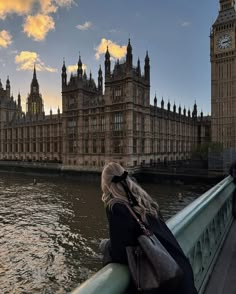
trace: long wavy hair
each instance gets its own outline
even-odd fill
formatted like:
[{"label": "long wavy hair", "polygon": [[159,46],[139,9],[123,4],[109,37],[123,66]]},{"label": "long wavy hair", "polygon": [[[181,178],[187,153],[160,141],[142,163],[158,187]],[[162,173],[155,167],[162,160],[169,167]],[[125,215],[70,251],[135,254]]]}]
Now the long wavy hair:
[{"label": "long wavy hair", "polygon": [[[116,198],[119,203],[123,201],[128,203],[128,199],[125,191],[121,184],[112,182],[112,178],[115,176],[121,176],[125,171],[123,167],[119,164],[114,162],[110,162],[104,167],[101,178],[101,188],[103,192],[102,199],[106,207],[111,208],[111,203],[112,203],[111,199]],[[133,207],[133,208],[141,217],[143,221],[146,221],[146,215],[150,215],[154,217],[158,217],[159,206],[145,190],[140,187],[137,183],[128,176],[127,176],[126,180],[127,186],[128,184],[129,189],[135,198],[138,204]]]}]

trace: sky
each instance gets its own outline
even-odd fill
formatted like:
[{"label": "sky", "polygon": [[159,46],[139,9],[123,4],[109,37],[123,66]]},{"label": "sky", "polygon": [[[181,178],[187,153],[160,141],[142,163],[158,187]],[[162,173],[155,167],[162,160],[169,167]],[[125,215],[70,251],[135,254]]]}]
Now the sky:
[{"label": "sky", "polygon": [[15,100],[20,91],[24,110],[33,74],[33,67],[36,63],[37,76],[47,115],[51,108],[54,114],[61,105],[61,70],[64,57],[68,75],[76,70],[79,54],[87,74],[92,73],[93,78],[97,81],[97,74],[100,64],[104,74],[104,54],[108,44],[113,66],[115,60],[124,58],[129,37],[133,50],[133,62],[135,66],[139,57],[142,70],[147,49],[150,58],[151,78],[150,103],[153,104],[153,100],[156,93],[159,107],[163,96],[166,105],[169,99],[172,108],[173,104],[192,109],[196,100],[199,112],[202,110],[204,114],[210,114],[210,99],[211,95],[210,82],[210,29],[218,14],[219,0],[91,0],[0,0],[0,78],[5,89],[7,76],[9,76],[12,92]]}]

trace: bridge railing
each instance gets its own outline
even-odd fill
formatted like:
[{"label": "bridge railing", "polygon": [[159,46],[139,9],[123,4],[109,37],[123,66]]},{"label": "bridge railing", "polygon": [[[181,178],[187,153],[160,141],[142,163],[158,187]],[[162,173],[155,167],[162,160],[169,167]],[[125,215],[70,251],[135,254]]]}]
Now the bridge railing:
[{"label": "bridge railing", "polygon": [[[168,219],[167,224],[175,236],[185,253],[188,257],[193,268],[195,283],[197,289],[200,294],[204,293],[205,287],[226,236],[233,221],[232,212],[232,197],[235,186],[230,176],[229,176],[213,187],[169,220]],[[124,293],[129,282],[130,276],[127,266],[116,264],[109,264],[73,291],[72,294],[96,294],[94,293],[113,294]]]}]

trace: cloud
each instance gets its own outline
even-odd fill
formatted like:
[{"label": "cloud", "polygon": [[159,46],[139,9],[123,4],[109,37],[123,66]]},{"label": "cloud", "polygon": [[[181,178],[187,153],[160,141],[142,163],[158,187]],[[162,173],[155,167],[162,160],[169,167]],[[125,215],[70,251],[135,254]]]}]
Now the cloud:
[{"label": "cloud", "polygon": [[39,56],[36,52],[28,51],[22,51],[17,55],[15,57],[15,62],[18,66],[17,69],[18,71],[22,70],[26,71],[27,70],[32,71],[34,67],[34,64],[36,64],[36,67],[38,71],[57,72],[57,69],[45,65],[43,61],[42,62]]},{"label": "cloud", "polygon": [[182,27],[187,27],[191,25],[191,23],[187,21],[185,21],[180,24]]},{"label": "cloud", "polygon": [[55,24],[53,19],[51,16],[42,14],[36,14],[38,15],[31,16],[27,16],[23,25],[23,29],[25,33],[26,33],[28,37],[32,37],[33,39],[37,41],[41,41],[45,39],[46,36],[49,31],[54,29],[55,28]]},{"label": "cloud", "polygon": [[1,0],[0,3],[0,17],[1,19],[5,19],[8,14],[16,13],[16,14],[20,15],[24,15],[30,12],[33,6],[34,0],[26,0],[22,1],[16,0],[6,0],[8,1]]},{"label": "cloud", "polygon": [[75,0],[0,0],[0,19],[4,19],[10,14],[14,13],[21,16],[28,15],[25,19],[23,25],[23,29],[24,33],[26,33],[28,37],[32,37],[34,40],[39,41],[44,40],[48,32],[55,28],[55,23],[53,17],[50,15],[57,12],[58,8],[69,8],[73,5],[77,5],[76,4]]},{"label": "cloud", "polygon": [[[77,63],[76,65],[71,65],[67,66],[68,73],[69,72],[77,72],[78,67]],[[87,70],[87,65],[86,64],[82,64],[82,68],[83,70]]]},{"label": "cloud", "polygon": [[0,30],[0,49],[1,47],[5,48],[9,46],[12,42],[12,38],[11,34],[7,31],[6,30],[2,30],[1,32]]},{"label": "cloud", "polygon": [[109,32],[112,33],[120,33],[120,31],[116,29],[110,29]]},{"label": "cloud", "polygon": [[125,56],[127,49],[126,45],[120,46],[118,45],[114,42],[110,40],[108,40],[104,38],[102,38],[100,44],[95,48],[96,52],[95,54],[95,58],[98,59],[100,58],[100,55],[105,53],[107,49],[107,45],[108,46],[110,55],[116,59],[119,58],[119,59]]},{"label": "cloud", "polygon": [[55,0],[55,3],[60,7],[65,7],[69,8],[73,5],[77,5],[76,4],[74,0]]},{"label": "cloud", "polygon": [[78,28],[78,29],[83,31],[87,30],[92,27],[92,22],[88,21],[87,21],[83,24],[77,25],[76,28]]},{"label": "cloud", "polygon": [[54,12],[56,12],[58,8],[52,0],[39,0],[40,4],[40,6],[42,14],[56,13]]}]

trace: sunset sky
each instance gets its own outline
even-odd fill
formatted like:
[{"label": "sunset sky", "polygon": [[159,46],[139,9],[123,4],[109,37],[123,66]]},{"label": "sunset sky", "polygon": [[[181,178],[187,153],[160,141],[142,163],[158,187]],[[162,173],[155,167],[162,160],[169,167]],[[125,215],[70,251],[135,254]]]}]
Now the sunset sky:
[{"label": "sunset sky", "polygon": [[210,113],[210,64],[209,41],[210,28],[217,16],[219,1],[213,0],[98,0],[0,0],[0,76],[4,89],[8,74],[10,79],[12,93],[16,100],[19,90],[22,96],[22,104],[24,109],[32,78],[34,62],[36,65],[37,75],[47,114],[52,107],[53,113],[61,106],[61,69],[64,57],[68,71],[75,72],[80,53],[87,75],[91,71],[96,81],[98,69],[100,64],[104,70],[104,53],[108,44],[113,60],[122,59],[125,55],[129,37],[133,48],[133,58],[135,66],[139,56],[142,69],[147,49],[149,53],[151,68],[151,105],[156,92],[159,106],[163,95],[164,101],[191,108],[196,100],[199,111],[203,110],[205,114]]}]

